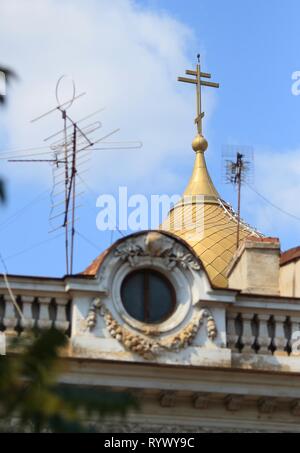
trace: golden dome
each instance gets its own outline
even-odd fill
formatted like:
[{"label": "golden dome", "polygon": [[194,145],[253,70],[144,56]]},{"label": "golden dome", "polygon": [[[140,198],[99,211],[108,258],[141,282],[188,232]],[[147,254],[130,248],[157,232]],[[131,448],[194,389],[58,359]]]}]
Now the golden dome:
[{"label": "golden dome", "polygon": [[[202,136],[198,135],[192,145],[196,153],[195,162],[193,172],[182,198],[170,211],[167,217],[159,228],[162,230],[169,231],[181,238],[191,245],[195,253],[201,260],[214,286],[226,288],[228,284],[226,273],[227,268],[236,250],[237,234],[237,218],[234,211],[226,202],[222,201],[208,173],[204,155],[204,144],[208,143]],[[247,236],[262,236],[253,229],[241,221],[240,226],[239,241],[242,242]]]}]

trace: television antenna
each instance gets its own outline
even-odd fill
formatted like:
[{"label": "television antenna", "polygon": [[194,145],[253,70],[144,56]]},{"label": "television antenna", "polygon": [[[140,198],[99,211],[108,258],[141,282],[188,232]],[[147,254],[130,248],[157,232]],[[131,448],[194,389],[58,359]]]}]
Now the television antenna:
[{"label": "television antenna", "polygon": [[[64,102],[60,99],[61,83],[69,76],[63,75],[58,80],[56,85],[55,94],[57,105],[48,111],[31,120],[32,124],[55,112],[59,112],[63,121],[63,128],[44,139],[45,143],[53,140],[49,145],[51,152],[51,158],[34,158],[34,154],[27,158],[9,158],[7,162],[38,163],[48,163],[52,165],[53,185],[51,196],[51,206],[49,220],[52,227],[51,233],[62,227],[65,231],[65,251],[66,275],[73,273],[75,232],[76,210],[81,206],[77,204],[77,200],[84,192],[77,192],[77,176],[88,170],[85,166],[89,161],[89,155],[92,150],[131,149],[142,148],[142,143],[138,141],[122,142],[109,142],[105,140],[120,131],[119,127],[100,137],[94,137],[93,133],[102,127],[102,122],[96,121],[86,125],[82,123],[104,110],[104,108],[99,109],[75,122],[67,112],[76,100],[84,96],[85,92],[76,95],[75,81],[71,79],[72,94],[71,98]],[[55,221],[60,223],[53,227]]]},{"label": "television antenna", "polygon": [[223,167],[223,182],[231,184],[237,188],[237,231],[236,248],[238,248],[240,239],[241,207],[241,188],[244,183],[249,183],[252,178],[253,180],[253,148],[248,146],[237,146],[227,145],[223,150],[222,155]]}]

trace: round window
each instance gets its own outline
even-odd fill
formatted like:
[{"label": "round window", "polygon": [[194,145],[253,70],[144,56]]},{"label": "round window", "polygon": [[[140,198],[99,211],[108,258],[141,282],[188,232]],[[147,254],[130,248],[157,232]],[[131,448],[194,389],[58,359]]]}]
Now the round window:
[{"label": "round window", "polygon": [[121,287],[121,297],[124,306],[129,315],[142,322],[149,323],[158,323],[164,321],[167,317],[171,315],[175,308],[176,300],[174,288],[170,283],[167,278],[158,272],[148,269],[144,269],[129,273],[124,280]]}]

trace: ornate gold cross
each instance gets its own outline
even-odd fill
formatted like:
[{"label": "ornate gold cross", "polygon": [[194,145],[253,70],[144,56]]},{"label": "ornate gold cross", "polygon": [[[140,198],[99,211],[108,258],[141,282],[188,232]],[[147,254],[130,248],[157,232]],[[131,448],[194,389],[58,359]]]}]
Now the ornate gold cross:
[{"label": "ornate gold cross", "polygon": [[207,73],[201,72],[200,65],[200,54],[197,55],[198,62],[196,66],[196,71],[192,70],[185,70],[185,74],[195,76],[195,78],[178,77],[178,81],[187,83],[191,83],[196,85],[197,107],[197,116],[195,120],[195,124],[197,125],[198,134],[202,135],[202,120],[204,116],[204,112],[202,112],[201,107],[201,86],[207,86],[217,88],[219,88],[219,83],[215,83],[202,80],[201,81],[201,77],[206,78],[211,78],[211,74]]}]

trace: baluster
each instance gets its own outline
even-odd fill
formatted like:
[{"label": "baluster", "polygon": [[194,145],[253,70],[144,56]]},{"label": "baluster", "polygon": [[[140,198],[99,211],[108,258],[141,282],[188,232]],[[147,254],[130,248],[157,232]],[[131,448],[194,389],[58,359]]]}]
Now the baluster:
[{"label": "baluster", "polygon": [[22,308],[23,318],[21,318],[20,324],[24,331],[31,329],[34,325],[34,322],[32,310],[32,304],[34,300],[34,296],[22,296]]},{"label": "baluster", "polygon": [[231,349],[233,351],[238,353],[238,349],[236,345],[238,340],[239,336],[236,331],[236,327],[235,322],[237,315],[237,313],[232,312],[228,312],[227,315],[227,347]]},{"label": "baluster", "polygon": [[242,313],[241,315],[243,326],[243,331],[241,339],[243,346],[242,353],[254,353],[252,346],[254,342],[255,338],[252,332],[252,328],[251,323],[252,320],[254,315],[251,313]]},{"label": "baluster", "polygon": [[51,327],[52,326],[52,322],[50,318],[49,307],[51,301],[51,297],[39,297],[38,302],[39,300],[39,318],[37,324],[40,329],[46,329]]},{"label": "baluster", "polygon": [[5,302],[4,297],[2,294],[0,297],[0,329],[3,325],[4,316],[5,310]]},{"label": "baluster", "polygon": [[6,328],[5,333],[6,335],[15,336],[18,334],[15,330],[18,320],[16,316],[15,309],[14,305],[9,295],[4,295],[4,304],[5,302],[4,315],[3,324]]},{"label": "baluster", "polygon": [[291,336],[290,343],[291,351],[291,355],[300,355],[300,317],[291,317]]},{"label": "baluster", "polygon": [[60,298],[56,298],[57,311],[56,316],[54,323],[55,328],[64,332],[66,332],[69,326],[69,322],[67,319],[66,306],[69,300]]},{"label": "baluster", "polygon": [[284,350],[287,344],[287,340],[285,336],[284,327],[284,323],[286,319],[286,316],[278,315],[274,315],[275,329],[274,339],[273,341],[276,348],[275,352],[274,350],[274,355],[287,355],[287,351]]},{"label": "baluster", "polygon": [[272,354],[271,350],[267,348],[270,346],[271,340],[268,329],[268,322],[270,318],[270,315],[266,314],[258,314],[259,325],[258,328],[258,343],[259,347],[258,354]]}]

